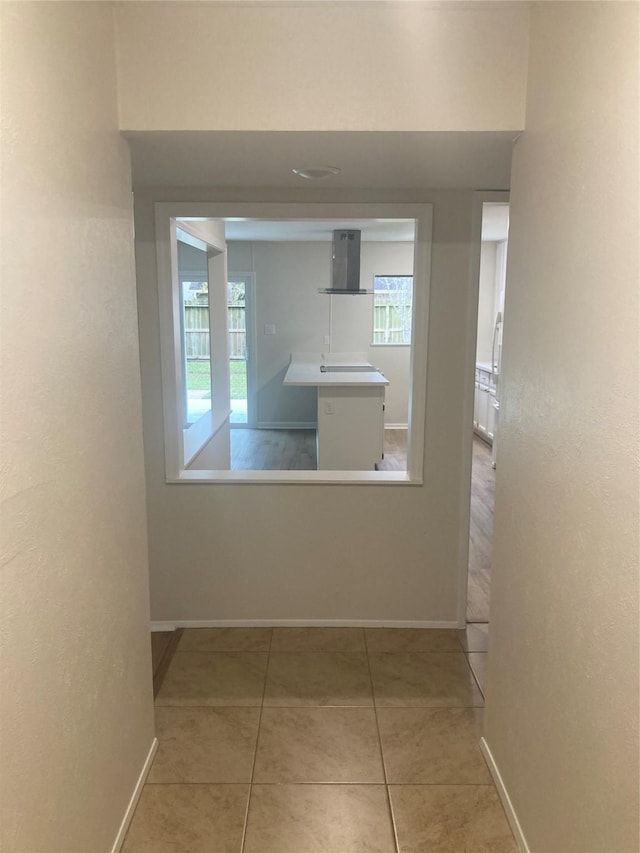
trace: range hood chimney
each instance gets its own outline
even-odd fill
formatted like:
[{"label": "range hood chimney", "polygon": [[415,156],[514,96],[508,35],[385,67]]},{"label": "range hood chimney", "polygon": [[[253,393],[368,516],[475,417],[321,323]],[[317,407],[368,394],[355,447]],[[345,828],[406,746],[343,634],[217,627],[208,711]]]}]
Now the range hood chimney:
[{"label": "range hood chimney", "polygon": [[361,230],[333,230],[332,251],[332,287],[319,290],[323,293],[336,294],[363,294],[372,292],[360,289],[360,258]]}]

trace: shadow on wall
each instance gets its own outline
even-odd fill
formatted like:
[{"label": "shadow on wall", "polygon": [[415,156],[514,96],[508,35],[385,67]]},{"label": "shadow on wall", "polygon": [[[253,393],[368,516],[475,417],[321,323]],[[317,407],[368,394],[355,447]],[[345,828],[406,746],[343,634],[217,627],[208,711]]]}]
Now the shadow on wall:
[{"label": "shadow on wall", "polygon": [[283,381],[289,365],[288,364],[259,388],[257,395],[257,419],[259,424],[266,426],[273,424],[295,427],[306,427],[317,424],[317,391],[315,387],[284,387]]}]

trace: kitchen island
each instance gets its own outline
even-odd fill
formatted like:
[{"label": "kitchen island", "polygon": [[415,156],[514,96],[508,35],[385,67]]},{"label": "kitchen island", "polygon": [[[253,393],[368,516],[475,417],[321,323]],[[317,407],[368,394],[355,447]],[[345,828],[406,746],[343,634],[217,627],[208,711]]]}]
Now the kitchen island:
[{"label": "kitchen island", "polygon": [[291,362],[283,381],[284,386],[317,386],[317,470],[374,470],[383,457],[384,432],[384,402],[385,388],[390,382],[367,359],[365,353],[340,353],[301,352],[292,354]]}]

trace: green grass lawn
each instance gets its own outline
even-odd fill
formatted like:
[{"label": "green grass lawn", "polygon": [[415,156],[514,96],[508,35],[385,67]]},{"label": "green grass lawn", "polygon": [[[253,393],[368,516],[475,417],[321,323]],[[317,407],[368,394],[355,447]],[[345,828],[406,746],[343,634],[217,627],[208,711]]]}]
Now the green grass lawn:
[{"label": "green grass lawn", "polygon": [[[187,385],[189,390],[210,390],[211,383],[210,376],[210,369],[208,361],[187,361]],[[242,360],[230,360],[230,387],[232,400],[246,399],[247,395],[246,390],[246,362]]]},{"label": "green grass lawn", "polygon": [[246,362],[243,360],[230,360],[230,387],[232,400],[239,400],[247,398],[247,389]]}]

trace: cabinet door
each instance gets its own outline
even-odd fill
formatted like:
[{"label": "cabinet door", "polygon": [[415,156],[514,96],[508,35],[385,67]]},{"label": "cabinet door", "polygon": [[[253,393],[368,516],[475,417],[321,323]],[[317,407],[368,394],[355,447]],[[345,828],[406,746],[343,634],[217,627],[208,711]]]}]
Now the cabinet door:
[{"label": "cabinet door", "polygon": [[479,423],[479,411],[480,407],[479,402],[479,393],[480,386],[478,382],[475,383],[474,402],[474,408],[473,423],[474,427],[477,427]]},{"label": "cabinet door", "polygon": [[495,431],[495,410],[494,408],[495,396],[488,394],[488,400],[487,419],[486,428],[487,434],[489,438],[493,439]]},{"label": "cabinet door", "polygon": [[488,416],[489,398],[489,393],[485,385],[480,385],[477,393],[478,403],[478,419],[477,424],[479,429],[485,433],[487,430]]},{"label": "cabinet door", "polygon": [[350,387],[332,386],[318,387],[318,429],[317,434],[318,470],[373,470],[382,457],[384,434],[384,386],[371,385]]}]

